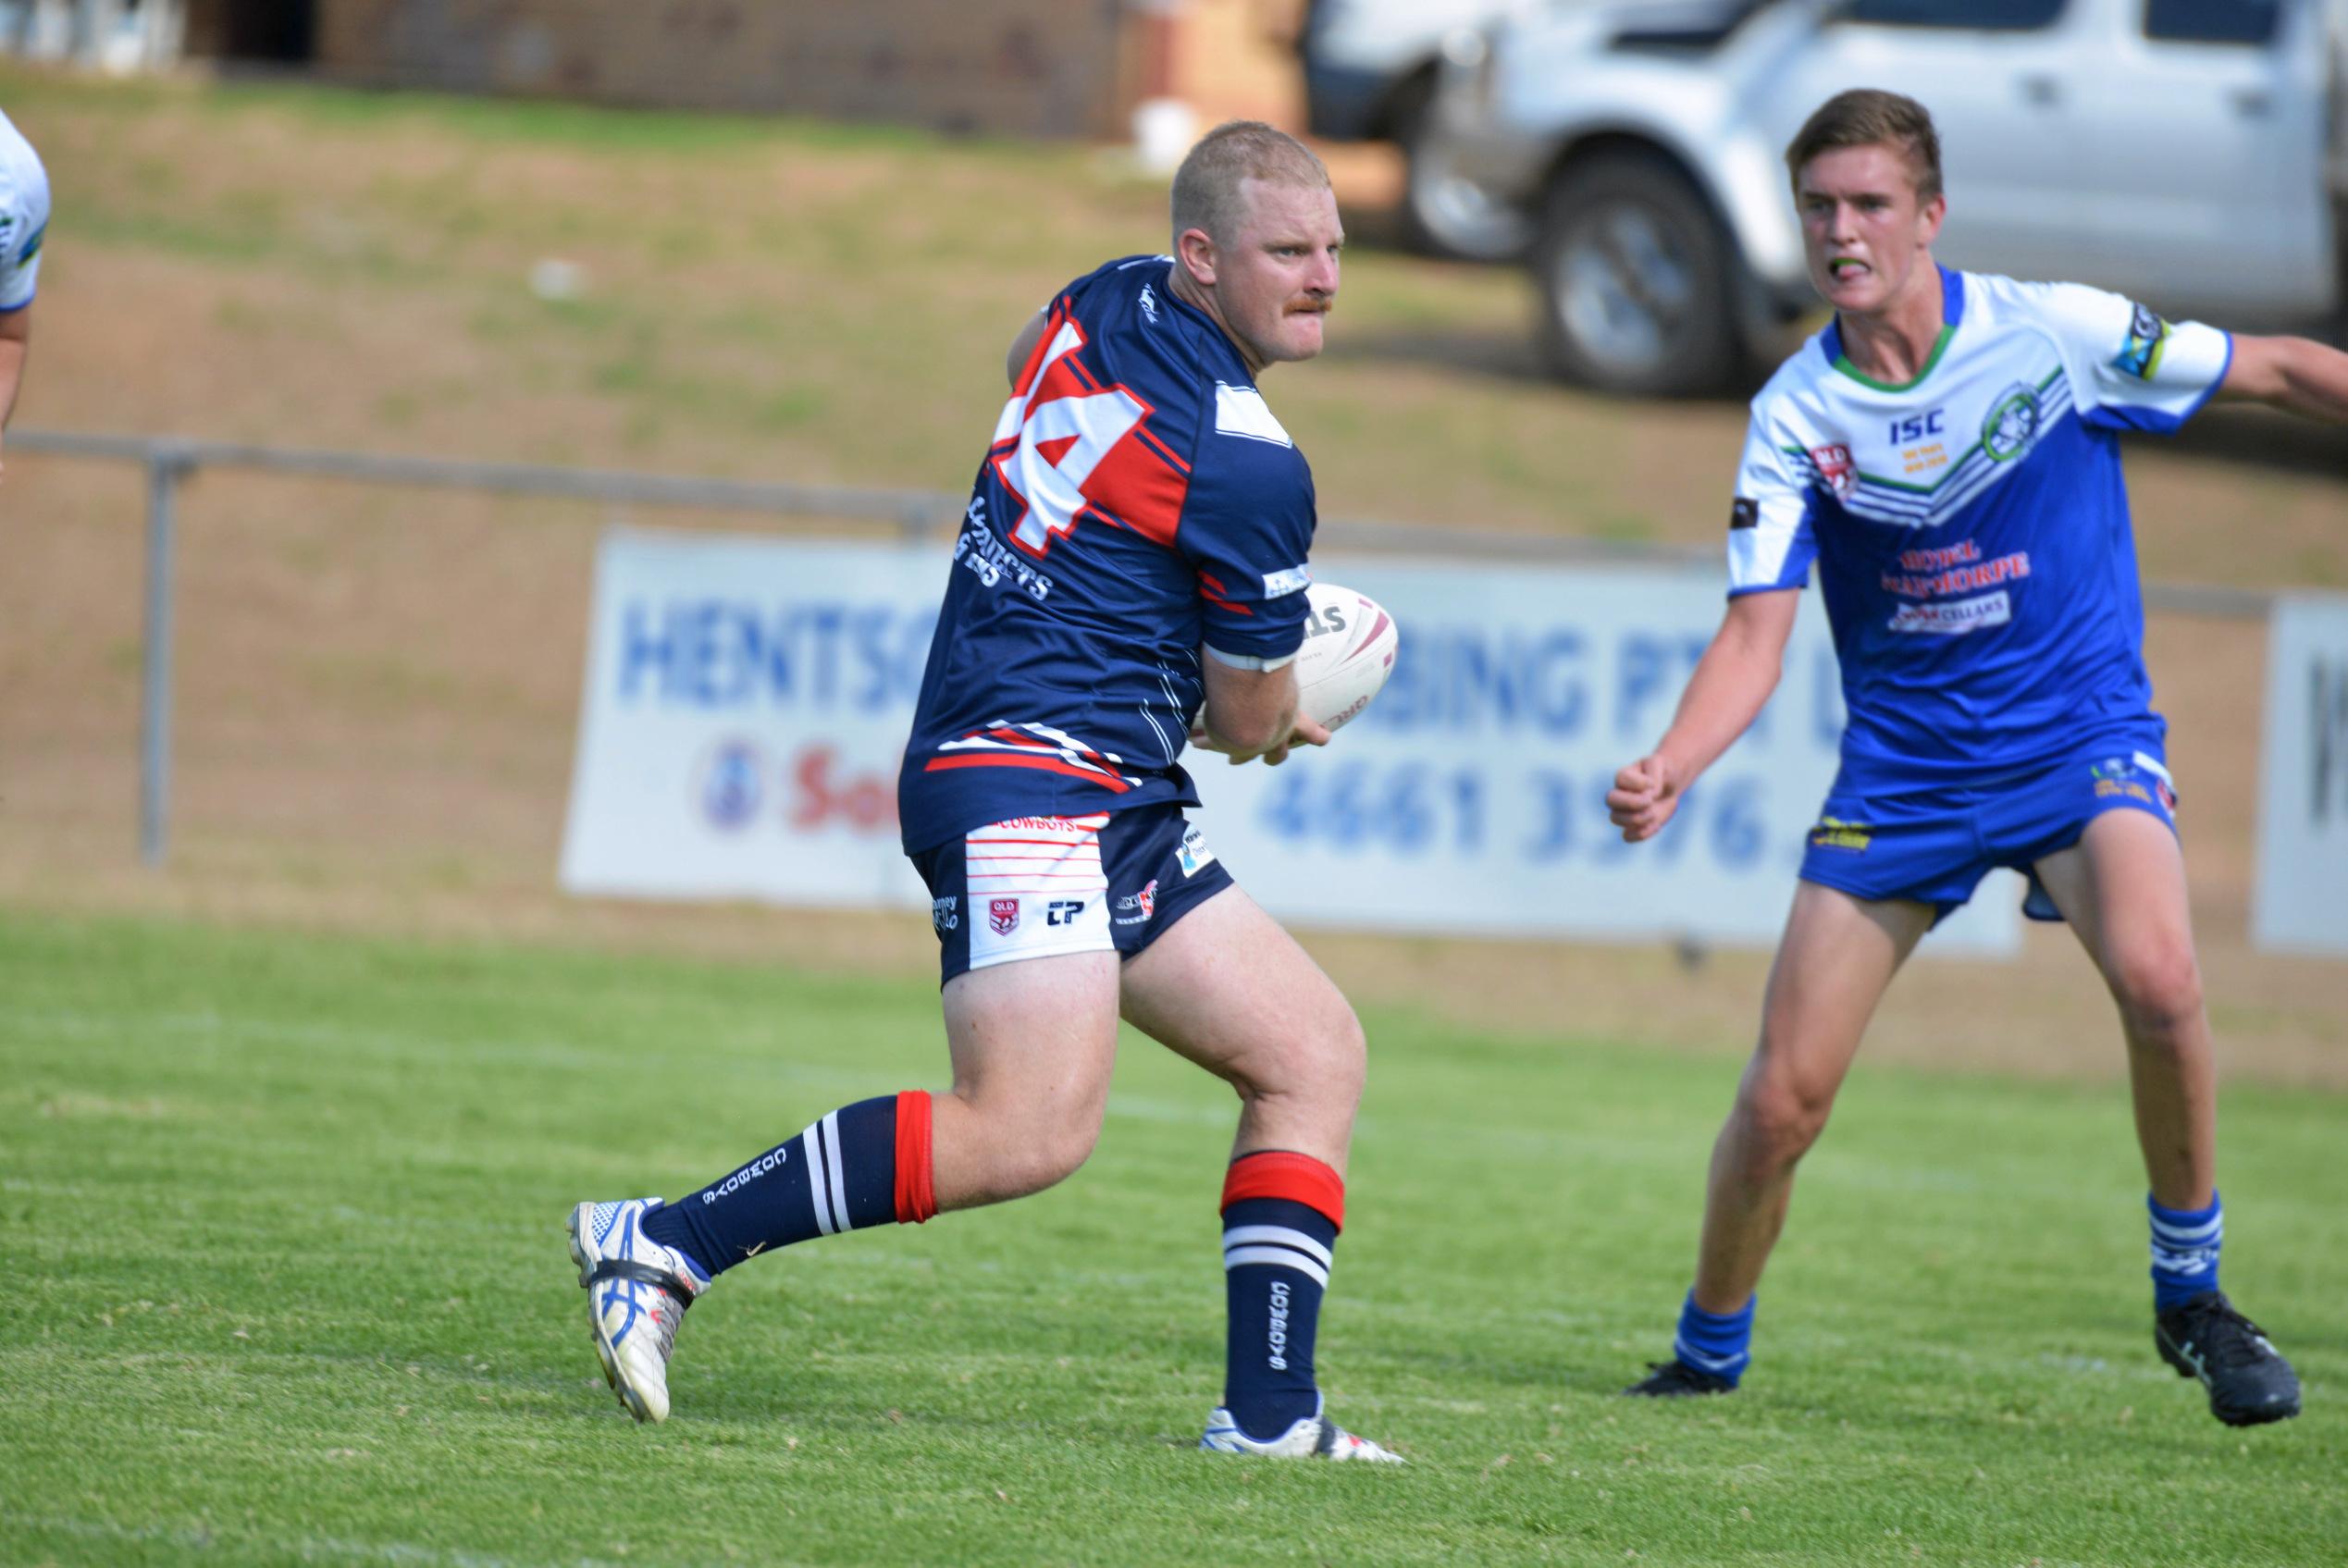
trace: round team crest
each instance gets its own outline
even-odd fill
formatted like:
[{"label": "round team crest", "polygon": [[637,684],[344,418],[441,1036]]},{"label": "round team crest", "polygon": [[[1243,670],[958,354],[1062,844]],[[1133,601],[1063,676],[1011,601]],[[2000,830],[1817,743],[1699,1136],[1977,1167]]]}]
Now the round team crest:
[{"label": "round team crest", "polygon": [[2037,391],[2026,383],[2016,383],[1997,399],[1983,420],[1982,440],[1984,449],[1993,460],[2003,463],[2019,455],[2032,444],[2042,422]]},{"label": "round team crest", "polygon": [[701,811],[711,826],[725,833],[747,827],[758,815],[764,796],[765,759],[760,748],[748,739],[731,738],[721,741],[704,756],[698,771],[697,792]]}]

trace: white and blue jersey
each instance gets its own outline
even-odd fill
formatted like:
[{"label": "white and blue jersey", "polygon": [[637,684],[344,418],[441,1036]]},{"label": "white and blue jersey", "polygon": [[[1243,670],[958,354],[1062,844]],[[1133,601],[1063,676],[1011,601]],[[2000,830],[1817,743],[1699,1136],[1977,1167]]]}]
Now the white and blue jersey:
[{"label": "white and blue jersey", "polygon": [[2231,339],[2199,323],[2172,324],[2117,295],[2073,284],[2035,284],[1943,269],[1945,330],[1921,375],[1904,387],[1872,381],[1851,366],[1831,325],[1785,364],[1755,400],[1728,535],[1731,595],[1802,586],[1815,562],[1835,642],[1848,715],[1835,794],[1876,796],[1994,782],[2095,749],[2098,742],[2161,734],[2142,658],[2143,611],[2117,433],[2125,429],[2172,432],[2212,396],[2231,361]]},{"label": "white and blue jersey", "polygon": [[1316,507],[1311,471],[1219,327],[1172,293],[1169,258],[1140,255],[1110,263],[1063,289],[1000,416],[964,517],[898,784],[902,839],[909,854],[1010,818],[1069,818],[1197,800],[1180,758],[1205,694],[1201,657],[1258,670],[1292,659],[1303,641]]},{"label": "white and blue jersey", "polygon": [[50,213],[50,191],[45,172],[37,153],[4,114],[0,114],[0,314],[12,314],[30,305],[35,296],[41,252]]}]

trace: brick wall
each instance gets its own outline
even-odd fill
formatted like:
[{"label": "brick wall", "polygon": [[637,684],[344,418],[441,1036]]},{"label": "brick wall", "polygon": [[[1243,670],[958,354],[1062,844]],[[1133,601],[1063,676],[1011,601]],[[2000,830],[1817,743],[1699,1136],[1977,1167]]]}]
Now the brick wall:
[{"label": "brick wall", "polygon": [[789,112],[824,117],[890,121],[949,130],[1044,136],[1120,136],[1131,94],[1131,17],[1121,0],[317,0],[316,65],[327,77],[360,84],[564,96],[608,103]]}]

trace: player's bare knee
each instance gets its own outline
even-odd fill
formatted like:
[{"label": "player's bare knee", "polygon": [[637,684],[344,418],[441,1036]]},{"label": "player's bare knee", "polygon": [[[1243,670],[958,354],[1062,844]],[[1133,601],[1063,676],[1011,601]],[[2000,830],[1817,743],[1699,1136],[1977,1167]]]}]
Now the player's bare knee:
[{"label": "player's bare knee", "polygon": [[2110,983],[2132,1042],[2142,1047],[2156,1048],[2177,1043],[2197,1026],[2203,1013],[2204,998],[2198,966],[2189,943],[2168,943],[2131,956],[2115,966]]},{"label": "player's bare knee", "polygon": [[1277,1043],[1230,1079],[1242,1102],[1279,1098],[1317,1105],[1357,1105],[1366,1079],[1366,1035],[1351,1007],[1341,1002],[1310,1022],[1292,1023]]},{"label": "player's bare knee", "polygon": [[995,1152],[992,1161],[994,1182],[1001,1198],[1027,1196],[1056,1185],[1082,1167],[1096,1144],[1099,1130],[1098,1117],[1089,1121],[1063,1120],[1031,1123],[1005,1140]]},{"label": "player's bare knee", "polygon": [[1812,1146],[1823,1129],[1832,1108],[1833,1094],[1817,1093],[1796,1082],[1780,1080],[1748,1083],[1740,1093],[1736,1115],[1744,1127],[1747,1161],[1765,1174],[1792,1166]]},{"label": "player's bare knee", "polygon": [[1341,1101],[1348,1106],[1357,1105],[1366,1083],[1367,1046],[1366,1032],[1351,1006],[1341,1002],[1320,1031],[1314,1059],[1315,1085],[1319,1096],[1332,1103]]},{"label": "player's bare knee", "polygon": [[1037,1192],[1057,1184],[1080,1169],[1089,1157],[1097,1142],[1098,1123],[1086,1128],[1061,1128],[1047,1134],[1014,1155],[1014,1170],[1020,1181],[1022,1192]]}]

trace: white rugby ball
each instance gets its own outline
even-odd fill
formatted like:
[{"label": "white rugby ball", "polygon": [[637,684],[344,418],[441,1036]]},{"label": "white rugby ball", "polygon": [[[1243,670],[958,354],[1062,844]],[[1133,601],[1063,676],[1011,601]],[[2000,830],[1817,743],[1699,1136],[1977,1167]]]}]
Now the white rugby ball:
[{"label": "white rugby ball", "polygon": [[1333,732],[1362,713],[1386,683],[1392,671],[1400,640],[1394,618],[1367,596],[1332,584],[1316,582],[1309,586],[1305,637],[1295,661],[1300,710]]}]

